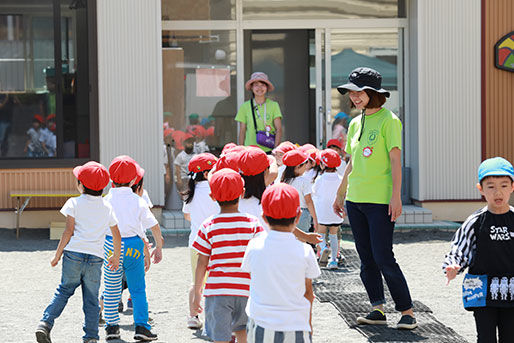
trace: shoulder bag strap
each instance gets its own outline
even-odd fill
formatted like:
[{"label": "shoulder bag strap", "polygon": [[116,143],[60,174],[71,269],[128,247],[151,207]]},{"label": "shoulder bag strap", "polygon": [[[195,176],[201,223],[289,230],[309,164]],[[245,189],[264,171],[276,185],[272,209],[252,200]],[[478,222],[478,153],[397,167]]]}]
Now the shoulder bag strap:
[{"label": "shoulder bag strap", "polygon": [[250,102],[250,104],[252,112],[253,120],[254,124],[254,128],[256,133],[256,135],[258,131],[257,126],[255,115],[255,111],[253,103],[253,99],[251,97]]}]

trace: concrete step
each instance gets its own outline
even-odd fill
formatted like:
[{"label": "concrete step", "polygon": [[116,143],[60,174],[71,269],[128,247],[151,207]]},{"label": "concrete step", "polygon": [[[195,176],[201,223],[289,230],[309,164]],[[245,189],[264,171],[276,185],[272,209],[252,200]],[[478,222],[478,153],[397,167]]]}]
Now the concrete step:
[{"label": "concrete step", "polygon": [[172,210],[163,210],[162,215],[161,226],[167,229],[189,229],[191,223],[185,219],[182,211]]},{"label": "concrete step", "polygon": [[429,224],[433,222],[432,214],[431,210],[413,205],[404,205],[402,209],[402,215],[397,219],[396,224]]}]

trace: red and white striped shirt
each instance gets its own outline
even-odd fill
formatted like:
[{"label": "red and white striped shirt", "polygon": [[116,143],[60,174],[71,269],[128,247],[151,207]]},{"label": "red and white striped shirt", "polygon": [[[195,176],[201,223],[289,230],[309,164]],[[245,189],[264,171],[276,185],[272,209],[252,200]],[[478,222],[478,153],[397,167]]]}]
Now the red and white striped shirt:
[{"label": "red and white striped shirt", "polygon": [[204,291],[204,296],[249,296],[250,274],[242,271],[241,264],[249,241],[257,234],[264,230],[256,217],[245,213],[225,213],[212,216],[205,220],[201,226],[193,246],[193,248],[201,254],[209,257],[209,263],[207,269],[209,272]]}]

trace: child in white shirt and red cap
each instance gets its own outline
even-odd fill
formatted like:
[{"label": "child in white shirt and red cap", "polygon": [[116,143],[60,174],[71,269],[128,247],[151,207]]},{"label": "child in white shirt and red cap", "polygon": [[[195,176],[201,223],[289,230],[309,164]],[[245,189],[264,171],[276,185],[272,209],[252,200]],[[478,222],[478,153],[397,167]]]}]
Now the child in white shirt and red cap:
[{"label": "child in white shirt and red cap", "polygon": [[312,323],[311,319],[314,296],[312,286],[312,279],[317,277],[321,274],[313,251],[310,246],[297,240],[292,232],[299,221],[301,214],[299,192],[293,187],[282,182],[266,189],[262,196],[263,218],[272,229],[265,234],[257,236],[249,242],[243,260],[242,269],[251,274],[250,289],[250,296],[246,310],[249,318],[247,332],[248,343],[287,342],[311,342]]}]

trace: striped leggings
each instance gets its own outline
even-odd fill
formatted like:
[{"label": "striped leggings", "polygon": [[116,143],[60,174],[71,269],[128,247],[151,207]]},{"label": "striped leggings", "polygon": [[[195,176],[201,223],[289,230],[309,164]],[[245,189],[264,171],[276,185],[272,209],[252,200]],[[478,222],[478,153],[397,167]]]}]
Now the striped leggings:
[{"label": "striped leggings", "polygon": [[107,326],[119,325],[120,319],[118,311],[118,306],[122,293],[122,284],[123,272],[125,272],[129,291],[133,302],[133,312],[134,322],[136,326],[143,326],[150,330],[152,328],[148,323],[148,305],[146,295],[145,275],[144,266],[144,243],[139,236],[122,238],[120,263],[119,268],[115,271],[110,270],[107,266],[107,260],[112,255],[113,249],[112,236],[107,236],[105,241],[104,248],[104,316]]},{"label": "striped leggings", "polygon": [[250,343],[311,343],[312,341],[311,337],[311,333],[307,331],[275,331],[268,329],[262,327],[257,325],[252,318],[249,317],[247,327],[247,342]]}]

